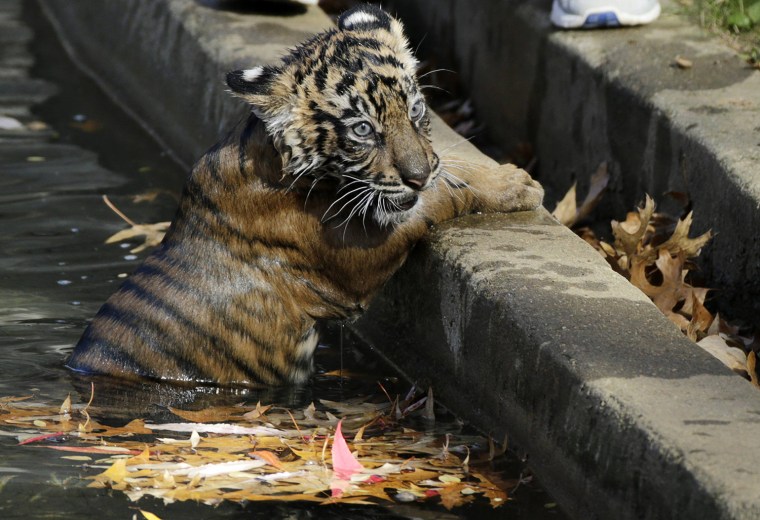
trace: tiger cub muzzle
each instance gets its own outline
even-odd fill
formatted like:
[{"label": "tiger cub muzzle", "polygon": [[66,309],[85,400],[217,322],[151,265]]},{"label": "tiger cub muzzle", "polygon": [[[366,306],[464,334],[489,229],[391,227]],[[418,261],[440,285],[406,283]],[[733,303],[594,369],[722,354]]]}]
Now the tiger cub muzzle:
[{"label": "tiger cub muzzle", "polygon": [[439,161],[430,144],[429,140],[410,125],[401,132],[395,132],[387,138],[388,161],[387,167],[396,181],[393,185],[387,187],[384,193],[390,203],[389,210],[393,212],[405,212],[411,210],[416,204],[419,198],[419,193],[429,187],[435,178]]}]

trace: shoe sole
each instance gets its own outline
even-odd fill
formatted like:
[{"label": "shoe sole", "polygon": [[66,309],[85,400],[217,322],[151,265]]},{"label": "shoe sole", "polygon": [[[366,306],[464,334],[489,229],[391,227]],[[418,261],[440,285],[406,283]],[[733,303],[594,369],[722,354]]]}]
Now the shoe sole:
[{"label": "shoe sole", "polygon": [[576,14],[565,12],[556,0],[553,3],[551,14],[551,22],[555,25],[562,28],[593,28],[627,26],[641,25],[650,23],[656,19],[660,14],[661,8],[658,2],[650,11],[640,14],[634,14],[623,12],[614,7],[600,7],[592,9],[580,14]]}]

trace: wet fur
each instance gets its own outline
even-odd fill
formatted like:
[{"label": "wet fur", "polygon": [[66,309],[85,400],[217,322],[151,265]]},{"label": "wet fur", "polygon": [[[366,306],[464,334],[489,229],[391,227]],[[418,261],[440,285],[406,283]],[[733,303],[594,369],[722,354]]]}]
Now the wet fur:
[{"label": "wet fur", "polygon": [[[233,91],[252,105],[254,114],[199,160],[186,183],[178,212],[163,242],[96,314],[66,364],[76,371],[125,377],[229,385],[268,385],[304,382],[312,371],[318,319],[355,319],[369,304],[373,296],[403,263],[413,244],[425,235],[431,225],[474,211],[512,211],[533,209],[541,203],[543,191],[526,173],[510,165],[488,169],[448,158],[440,161],[429,142],[429,117],[410,117],[420,92],[414,77],[414,62],[398,22],[376,8],[360,7],[342,16],[338,29],[321,34],[297,49],[280,66],[232,72],[228,80]],[[345,67],[329,59],[338,49],[343,57],[360,56],[374,63],[347,62],[357,76],[350,87],[339,86],[346,83]],[[369,144],[351,133],[363,116],[373,124],[376,134]],[[355,115],[348,99],[362,98]]]}]

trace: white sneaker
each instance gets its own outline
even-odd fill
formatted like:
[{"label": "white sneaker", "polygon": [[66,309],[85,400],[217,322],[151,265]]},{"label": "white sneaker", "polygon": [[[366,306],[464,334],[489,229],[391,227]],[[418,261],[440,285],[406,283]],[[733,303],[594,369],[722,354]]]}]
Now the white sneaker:
[{"label": "white sneaker", "polygon": [[658,0],[554,0],[551,13],[551,20],[554,25],[564,28],[590,28],[640,25],[652,22],[659,16],[661,8]]}]

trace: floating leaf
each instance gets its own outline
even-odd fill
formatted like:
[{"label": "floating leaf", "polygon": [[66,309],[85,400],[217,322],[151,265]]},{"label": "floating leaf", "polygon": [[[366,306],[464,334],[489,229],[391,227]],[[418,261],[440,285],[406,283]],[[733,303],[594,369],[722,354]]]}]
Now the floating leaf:
[{"label": "floating leaf", "polygon": [[332,462],[333,470],[340,479],[350,479],[351,475],[364,469],[362,465],[358,462],[349,449],[341,431],[341,427],[342,421],[339,421],[335,431],[332,449]]},{"label": "floating leaf", "polygon": [[130,250],[131,253],[137,253],[160,244],[172,222],[161,222],[153,224],[138,224],[134,222],[121,212],[110,200],[106,195],[103,195],[103,199],[107,206],[132,227],[118,232],[110,236],[105,243],[108,244],[132,239],[136,237],[144,236],[143,243],[137,247]]},{"label": "floating leaf", "polygon": [[14,118],[5,116],[0,116],[0,129],[7,130],[14,130],[23,128],[25,126],[21,122]]}]

